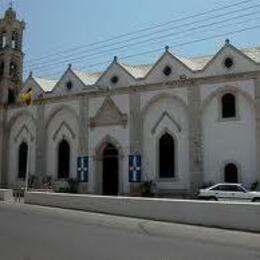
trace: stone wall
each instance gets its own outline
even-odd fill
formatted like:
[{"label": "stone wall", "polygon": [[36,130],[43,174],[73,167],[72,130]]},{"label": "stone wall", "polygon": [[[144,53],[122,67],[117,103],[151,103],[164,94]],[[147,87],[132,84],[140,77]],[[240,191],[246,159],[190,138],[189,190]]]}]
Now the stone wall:
[{"label": "stone wall", "polygon": [[25,203],[38,205],[80,210],[132,217],[148,219],[159,221],[165,221],[189,224],[224,228],[256,232],[260,232],[259,218],[260,214],[260,203],[224,202],[217,202],[197,201],[162,199],[139,198],[119,197],[112,197],[88,195],[73,195],[63,194],[41,193],[25,193]]}]

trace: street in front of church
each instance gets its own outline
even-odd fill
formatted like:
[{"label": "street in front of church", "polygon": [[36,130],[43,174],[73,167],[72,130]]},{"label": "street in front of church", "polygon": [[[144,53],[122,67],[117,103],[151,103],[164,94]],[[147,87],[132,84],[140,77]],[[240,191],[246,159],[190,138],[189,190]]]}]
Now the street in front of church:
[{"label": "street in front of church", "polygon": [[96,260],[109,259],[113,260],[122,259],[147,259],[151,260],[172,259],[219,259],[223,260],[254,259],[260,259],[260,234],[219,229],[152,221],[123,217],[45,207],[0,202],[0,259],[7,260],[60,260],[74,259],[78,260],[85,259]]}]

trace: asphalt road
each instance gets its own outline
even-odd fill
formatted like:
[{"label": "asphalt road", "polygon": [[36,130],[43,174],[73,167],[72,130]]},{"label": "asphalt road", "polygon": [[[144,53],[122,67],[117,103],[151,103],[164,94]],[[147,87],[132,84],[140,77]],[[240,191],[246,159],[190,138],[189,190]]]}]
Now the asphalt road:
[{"label": "asphalt road", "polygon": [[112,260],[138,259],[143,260],[147,259],[151,260],[190,259],[222,259],[234,260],[243,259],[247,260],[254,259],[260,259],[260,234],[232,231],[210,228],[150,221],[138,219],[119,217],[75,211],[17,204],[8,204],[0,201],[0,260],[87,260],[101,260],[105,259]]}]

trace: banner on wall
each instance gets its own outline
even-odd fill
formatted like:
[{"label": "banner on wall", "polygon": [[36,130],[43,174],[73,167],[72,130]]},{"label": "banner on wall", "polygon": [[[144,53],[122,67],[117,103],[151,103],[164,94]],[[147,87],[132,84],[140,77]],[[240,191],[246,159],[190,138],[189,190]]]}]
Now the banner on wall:
[{"label": "banner on wall", "polygon": [[129,182],[134,183],[140,183],[141,181],[141,175],[142,171],[141,166],[141,155],[139,154],[135,154],[133,155],[129,155]]},{"label": "banner on wall", "polygon": [[78,182],[88,182],[89,166],[88,168],[89,162],[89,158],[86,156],[79,156],[77,160],[77,174]]}]

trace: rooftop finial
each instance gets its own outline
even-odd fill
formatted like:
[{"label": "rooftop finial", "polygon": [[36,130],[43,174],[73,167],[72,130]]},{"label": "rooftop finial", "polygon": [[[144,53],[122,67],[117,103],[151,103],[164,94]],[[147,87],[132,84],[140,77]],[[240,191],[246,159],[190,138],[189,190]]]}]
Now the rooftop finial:
[{"label": "rooftop finial", "polygon": [[118,57],[116,56],[114,56],[114,62],[117,62],[118,61]]},{"label": "rooftop finial", "polygon": [[13,0],[10,0],[9,4],[9,8],[13,9]]},{"label": "rooftop finial", "polygon": [[230,44],[230,40],[228,39],[226,39],[225,42],[226,44]]},{"label": "rooftop finial", "polygon": [[70,69],[72,68],[72,64],[70,62],[68,65],[69,70]]},{"label": "rooftop finial", "polygon": [[169,51],[169,46],[167,44],[165,47],[165,51]]}]

